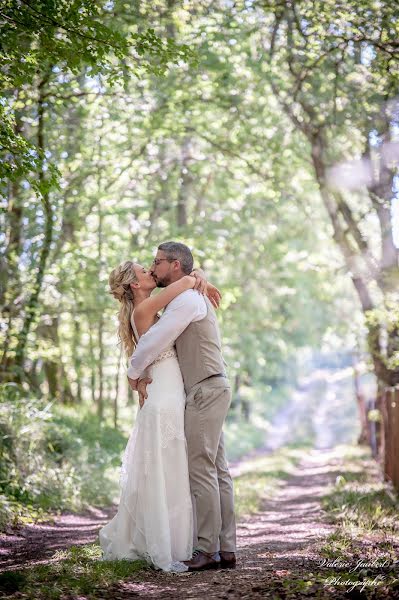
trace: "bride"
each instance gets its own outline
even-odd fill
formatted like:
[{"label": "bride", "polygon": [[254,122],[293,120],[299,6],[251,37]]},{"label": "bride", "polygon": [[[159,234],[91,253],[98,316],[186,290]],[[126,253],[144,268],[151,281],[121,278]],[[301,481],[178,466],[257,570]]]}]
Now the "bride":
[{"label": "bride", "polygon": [[[183,381],[174,346],[172,345],[163,351],[147,370],[150,383],[147,389],[147,397],[143,407],[138,409],[136,420],[123,455],[120,477],[121,496],[117,514],[99,532],[100,545],[103,551],[102,560],[126,559],[130,560],[145,559],[156,568],[166,571],[185,571],[188,567],[182,562],[192,558],[193,542],[193,510],[190,492],[186,442],[184,432],[185,395]],[[157,313],[182,292],[192,288],[205,289],[201,276],[187,275],[165,288],[158,294],[150,296],[157,285],[150,272],[138,264],[127,260],[112,271],[109,278],[110,292],[120,303],[118,335],[128,356],[132,354],[138,340],[159,318]],[[217,304],[218,289],[208,283],[207,293],[213,304]]]}]

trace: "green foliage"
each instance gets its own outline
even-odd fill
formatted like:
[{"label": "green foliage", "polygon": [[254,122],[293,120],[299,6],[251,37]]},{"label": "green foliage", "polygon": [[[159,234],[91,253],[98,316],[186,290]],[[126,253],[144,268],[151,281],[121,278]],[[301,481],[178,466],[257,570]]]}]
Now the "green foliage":
[{"label": "green foliage", "polygon": [[97,597],[96,591],[98,590],[100,595],[106,590],[111,589],[113,584],[132,577],[137,573],[148,568],[147,564],[143,561],[100,561],[101,551],[100,546],[92,544],[83,546],[73,546],[66,550],[57,551],[54,556],[54,561],[45,565],[39,564],[32,568],[14,572],[8,572],[0,574],[0,587],[9,594],[20,593],[25,597],[43,600],[61,600],[66,594],[87,595]]},{"label": "green foliage", "polygon": [[235,505],[235,510],[238,517],[255,513],[261,509],[262,502],[266,498],[270,498],[274,496],[283,483],[292,473],[293,469],[303,456],[307,446],[288,446],[263,457],[251,460],[245,463],[245,471],[240,475],[234,479]]},{"label": "green foliage", "polygon": [[15,125],[15,121],[12,114],[8,112],[4,105],[0,104],[0,151],[5,152],[5,160],[0,161],[0,179],[7,179],[11,181],[16,181],[25,176],[34,191],[42,195],[46,193],[53,187],[58,187],[58,180],[61,174],[55,165],[48,164],[48,176],[45,181],[37,180],[36,173],[41,170],[46,162],[44,153],[32,144],[22,136],[14,133]]},{"label": "green foliage", "polygon": [[[137,73],[140,69],[158,73],[163,73],[168,63],[193,58],[193,53],[186,44],[178,45],[172,40],[162,40],[151,26],[144,31],[127,31],[119,28],[123,15],[134,17],[134,13],[126,3],[115,1],[107,4],[96,0],[77,0],[71,3],[64,0],[39,0],[33,5],[15,0],[5,0],[2,7],[1,22],[2,48],[1,58],[4,65],[0,81],[2,89],[12,89],[33,81],[38,71],[47,68],[63,68],[75,74],[80,74],[82,67],[89,67],[91,76],[100,75],[110,76],[112,82],[124,75],[122,69]],[[137,59],[138,54],[146,59],[140,63]],[[140,21],[136,18],[136,28]],[[154,59],[152,64],[149,58]]]},{"label": "green foliage", "polygon": [[[370,332],[369,337],[371,346],[375,348],[375,352],[383,364],[389,369],[393,371],[399,368],[399,307],[393,293],[384,304],[367,312],[365,316],[365,320]],[[378,342],[378,335],[381,328],[384,328],[391,338],[392,342],[391,352],[387,353],[380,349]]]},{"label": "green foliage", "polygon": [[[381,481],[375,465],[372,461],[369,448],[343,446],[340,451],[341,463],[340,467],[341,475],[337,477],[334,485],[327,490],[322,502],[322,506],[329,521],[337,526],[336,530],[326,541],[321,551],[324,556],[331,557],[339,556],[348,559],[361,553],[362,560],[372,559],[385,560],[381,555],[381,549],[391,561],[397,559],[397,551],[394,544],[398,534],[398,522],[397,517],[399,506],[399,499],[389,484]],[[377,548],[379,556],[374,556]]]},{"label": "green foliage", "polygon": [[71,3],[64,0],[39,0],[32,4],[15,0],[4,0],[0,17],[0,31],[1,39],[0,60],[3,67],[0,74],[0,179],[8,178],[14,180],[25,177],[39,194],[51,189],[58,183],[60,174],[55,165],[50,162],[46,182],[35,182],[34,174],[43,168],[44,155],[41,149],[19,133],[13,113],[18,112],[21,107],[18,101],[18,90],[26,90],[31,86],[39,88],[51,77],[61,80],[71,75],[79,77],[84,71],[92,80],[101,77],[111,86],[118,81],[126,81],[129,76],[138,76],[142,73],[165,74],[169,65],[181,61],[188,61],[195,65],[195,55],[186,44],[178,44],[172,39],[161,39],[152,27],[140,32],[120,27],[120,12],[131,12],[127,3],[117,1],[106,4],[97,0],[77,0]]},{"label": "green foliage", "polygon": [[[7,0],[2,8],[3,93],[0,167],[4,176],[2,221],[0,295],[5,318],[0,331],[3,380],[21,379],[29,390],[18,418],[8,406],[3,424],[11,443],[5,450],[5,477],[11,497],[48,506],[60,506],[63,489],[72,506],[90,499],[90,481],[101,498],[101,480],[108,467],[117,468],[121,437],[106,436],[102,424],[114,421],[126,432],[131,420],[131,404],[116,337],[118,303],[106,293],[109,272],[126,257],[148,266],[159,242],[176,238],[193,247],[195,259],[224,294],[218,316],[223,336],[223,348],[235,394],[226,434],[231,459],[261,445],[273,412],[288,399],[287,386],[293,386],[306,365],[301,357],[323,349],[349,352],[364,347],[364,322],[347,274],[347,266],[337,248],[311,160],[312,141],[294,119],[324,133],[328,165],[363,151],[366,137],[384,95],[395,75],[384,70],[384,60],[394,49],[390,27],[369,1],[348,17],[346,9],[331,2],[288,4],[252,2],[242,11],[240,5],[198,2],[55,1],[26,3]],[[37,465],[30,454],[26,481],[16,466],[22,452],[9,419],[23,419],[18,427],[27,427],[32,393],[42,398],[52,415],[40,431],[40,420],[20,438],[24,448],[37,449]],[[381,240],[369,199],[359,192],[344,197],[377,259]],[[382,313],[374,313],[375,323],[394,334],[394,294]],[[368,41],[367,10],[381,31],[390,30],[378,42]],[[386,365],[396,369],[397,355],[392,352]],[[37,472],[49,468],[49,486]],[[349,409],[338,418],[351,422]],[[290,71],[290,60],[295,64],[297,79]],[[102,415],[99,423],[90,415],[94,412]],[[394,24],[396,8],[388,8]],[[349,234],[352,253],[356,240]],[[296,82],[303,84],[295,95]]]},{"label": "green foliage", "polygon": [[[120,23],[119,32],[147,31],[150,22],[157,36],[169,31],[168,40],[180,46],[180,40],[191,40],[202,69],[171,67],[162,79],[143,70],[140,80],[117,80],[112,88],[106,78],[93,76],[87,68],[75,75],[62,66],[43,74],[43,85],[47,163],[56,164],[62,175],[59,190],[51,193],[53,240],[42,288],[42,306],[39,325],[27,339],[24,355],[28,372],[33,362],[38,375],[29,382],[51,396],[73,398],[80,394],[87,400],[99,393],[99,347],[108,381],[102,393],[111,404],[115,391],[118,354],[115,336],[117,304],[106,293],[108,272],[127,255],[147,265],[159,241],[178,237],[193,247],[196,261],[202,263],[210,277],[223,291],[223,303],[219,313],[230,377],[240,373],[257,390],[295,380],[298,348],[321,345],[325,332],[333,330],[338,339],[353,329],[354,298],[342,274],[342,261],[333,245],[330,231],[307,160],[308,145],[291,127],[252,58],[251,9],[244,19],[234,8],[228,15],[218,11],[210,15],[201,3],[194,14],[190,6],[161,11],[150,5],[141,6],[134,24],[124,4],[115,3],[112,20],[103,15],[102,25],[112,28]],[[25,313],[23,307],[28,301],[42,243],[43,223],[32,189],[17,184],[17,197],[8,200],[17,213],[21,205],[28,244],[17,249],[17,261],[31,266],[18,272],[10,268],[5,303],[10,309],[7,352],[12,365]],[[27,137],[35,136],[37,120],[36,91],[25,87],[13,101],[17,124],[22,122]],[[42,364],[53,370],[53,383],[48,390]],[[63,356],[63,371],[53,369]],[[83,11],[76,25],[91,15]],[[125,381],[120,384],[120,395],[126,395]],[[99,321],[104,318],[100,342]],[[22,295],[22,306],[15,302]],[[4,224],[11,229],[11,219]]]},{"label": "green foliage", "polygon": [[290,399],[293,393],[293,388],[287,385],[280,384],[274,388],[260,384],[252,386],[240,385],[239,389],[236,389],[224,429],[227,459],[234,461],[241,458],[255,449],[264,447],[267,441],[273,417]]},{"label": "green foliage", "polygon": [[50,509],[67,509],[75,511],[88,506],[102,506],[111,502],[116,486],[115,476],[119,471],[122,451],[126,444],[126,438],[118,431],[104,424],[95,416],[88,412],[69,410],[33,397],[28,397],[15,386],[5,385],[1,391],[0,413],[1,503],[2,524],[39,518]]},{"label": "green foliage", "polygon": [[[369,351],[381,385],[392,386],[399,382],[397,316],[393,330],[387,313],[398,301],[398,243],[392,232],[397,218],[392,209],[396,204],[397,155],[385,160],[386,147],[397,142],[397,91],[399,78],[397,34],[399,23],[399,6],[388,1],[378,2],[352,0],[348,2],[308,2],[280,4],[266,3],[270,10],[267,21],[271,35],[266,44],[267,60],[258,67],[268,80],[284,112],[297,132],[301,133],[309,145],[308,156],[313,167],[325,207],[330,217],[335,240],[343,255],[347,271],[351,275],[364,314],[385,312],[384,317],[373,324],[366,317]],[[374,218],[378,227],[369,226]],[[385,335],[388,339],[387,345],[381,341]],[[350,171],[349,178],[344,173],[345,168]]]},{"label": "green foliage", "polygon": [[241,419],[239,423],[229,423],[226,425],[224,434],[226,446],[226,453],[229,460],[237,460],[255,448],[258,448],[264,446],[265,440],[265,430],[261,426],[250,423],[245,423]]}]

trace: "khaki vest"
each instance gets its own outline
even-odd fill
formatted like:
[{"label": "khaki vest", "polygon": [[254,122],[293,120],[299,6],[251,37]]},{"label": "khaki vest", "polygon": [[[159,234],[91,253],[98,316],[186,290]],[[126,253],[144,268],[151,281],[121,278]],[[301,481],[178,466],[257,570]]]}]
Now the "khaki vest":
[{"label": "khaki vest", "polygon": [[219,329],[215,312],[208,298],[205,298],[207,306],[207,314],[202,320],[191,322],[188,326],[176,340],[176,349],[179,363],[183,378],[186,393],[197,383],[213,375],[221,373],[225,373],[225,362],[222,356],[221,349],[221,341]]}]

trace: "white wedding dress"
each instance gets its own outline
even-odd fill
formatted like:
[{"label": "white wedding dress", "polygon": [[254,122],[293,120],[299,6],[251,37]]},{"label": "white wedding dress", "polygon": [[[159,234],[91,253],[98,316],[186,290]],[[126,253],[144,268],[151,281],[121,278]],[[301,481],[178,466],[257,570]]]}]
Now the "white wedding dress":
[{"label": "white wedding dress", "polygon": [[[181,562],[192,558],[193,540],[193,510],[190,492],[186,442],[184,431],[185,391],[175,349],[172,344],[151,365],[152,383],[147,386],[148,396],[142,409],[138,408],[137,417],[123,456],[120,477],[121,496],[117,514],[99,532],[100,545],[103,551],[102,560],[126,559],[130,560],[145,559],[156,568],[175,572],[186,571],[187,567]],[[132,314],[132,326],[137,339],[139,338]]]}]

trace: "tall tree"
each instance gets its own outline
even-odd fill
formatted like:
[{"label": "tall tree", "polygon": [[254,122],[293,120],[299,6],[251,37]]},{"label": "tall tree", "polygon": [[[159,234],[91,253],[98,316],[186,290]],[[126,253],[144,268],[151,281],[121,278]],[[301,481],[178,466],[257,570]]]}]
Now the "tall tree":
[{"label": "tall tree", "polygon": [[[162,74],[171,63],[193,56],[187,45],[178,46],[174,41],[160,38],[151,27],[138,29],[125,27],[123,31],[118,28],[121,9],[126,12],[126,3],[83,0],[71,3],[64,0],[40,0],[35,3],[23,0],[6,0],[0,10],[1,58],[3,67],[0,73],[0,191],[4,191],[8,206],[3,215],[4,230],[8,231],[2,256],[1,305],[5,320],[5,345],[1,360],[3,377],[22,378],[27,341],[39,312],[38,304],[54,239],[55,201],[51,191],[59,188],[60,172],[51,158],[54,149],[47,143],[49,101],[58,95],[73,102],[77,97],[92,93],[86,89],[71,88],[65,95],[65,81],[86,78],[98,90],[102,87],[98,83],[99,74],[103,74],[108,86],[143,72]],[[21,243],[23,222],[29,217],[25,209],[27,196],[32,207],[35,201],[34,194],[40,200],[41,206],[32,216],[36,225],[41,225],[39,249],[31,264],[32,280],[25,286],[16,275],[22,262],[26,259],[26,253]],[[31,127],[22,127],[22,123],[29,121]],[[15,333],[19,334],[15,345]]]},{"label": "tall tree", "polygon": [[[305,137],[321,197],[331,223],[333,236],[343,255],[347,269],[361,304],[368,330],[368,341],[376,375],[382,386],[399,384],[399,347],[398,324],[393,324],[388,315],[398,299],[399,265],[399,250],[394,244],[391,217],[391,205],[394,195],[394,179],[398,169],[399,157],[392,144],[398,117],[396,96],[399,73],[397,32],[399,13],[397,6],[389,2],[374,3],[366,0],[362,2],[294,2],[293,1],[258,2],[255,8],[264,10],[264,18],[268,26],[256,35],[262,46],[265,60],[261,63],[264,76],[294,127]],[[345,186],[345,178],[348,168],[352,170],[350,182]],[[357,163],[339,167],[339,163],[356,159]],[[379,227],[369,227],[374,214]]]}]

